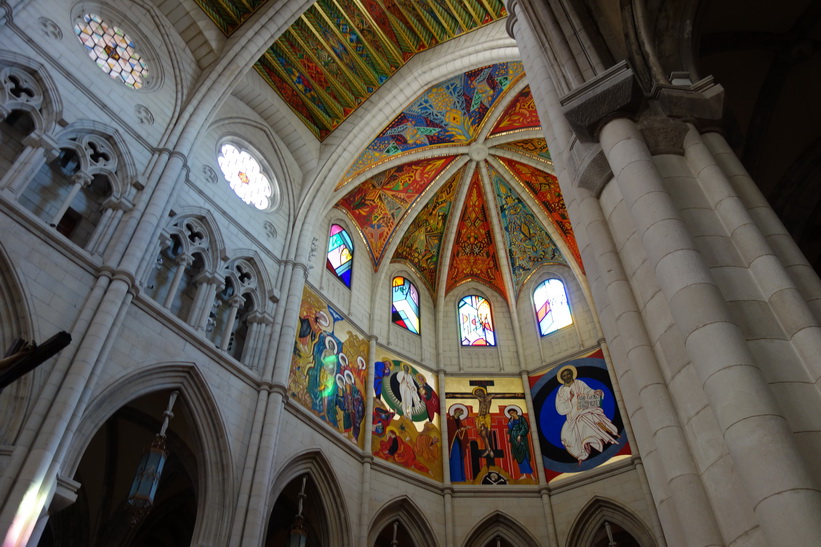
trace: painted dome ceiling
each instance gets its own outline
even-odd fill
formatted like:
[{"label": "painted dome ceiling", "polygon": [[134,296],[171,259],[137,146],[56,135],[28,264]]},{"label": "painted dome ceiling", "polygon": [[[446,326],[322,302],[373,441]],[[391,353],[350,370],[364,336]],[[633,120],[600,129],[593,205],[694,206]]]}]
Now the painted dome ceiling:
[{"label": "painted dome ceiling", "polygon": [[475,69],[430,87],[395,117],[354,161],[336,189],[340,196],[335,206],[346,213],[367,243],[367,252],[375,272],[389,262],[405,264],[417,272],[432,293],[450,290],[467,281],[479,281],[512,301],[530,274],[545,263],[566,264],[581,272],[581,262],[532,97],[520,62],[509,62]]}]

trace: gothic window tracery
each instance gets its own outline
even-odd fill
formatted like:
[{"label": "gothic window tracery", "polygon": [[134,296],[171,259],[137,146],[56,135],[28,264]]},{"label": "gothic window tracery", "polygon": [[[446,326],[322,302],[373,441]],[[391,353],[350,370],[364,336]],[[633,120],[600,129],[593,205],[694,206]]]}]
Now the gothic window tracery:
[{"label": "gothic window tracery", "polygon": [[33,177],[25,182],[18,192],[20,203],[62,235],[87,251],[100,254],[125,210],[131,207],[131,198],[136,187],[124,188],[120,181],[123,171],[117,150],[107,137],[93,133],[81,133],[61,140],[57,151],[47,163],[43,163]]},{"label": "gothic window tracery", "polygon": [[330,271],[346,285],[349,289],[351,287],[352,265],[354,249],[351,239],[347,231],[341,226],[337,224],[333,224],[330,229],[327,255],[326,268]]},{"label": "gothic window tracery", "polygon": [[143,87],[149,75],[149,70],[141,54],[136,51],[136,47],[132,39],[121,29],[104,20],[97,14],[87,13],[78,19],[74,26],[75,34],[86,50],[89,56],[103,72],[133,89],[139,89]]},{"label": "gothic window tracery", "polygon": [[221,145],[218,160],[221,171],[232,189],[244,202],[261,210],[270,209],[273,192],[272,184],[262,165],[255,155],[244,146],[235,142],[231,142]]},{"label": "gothic window tracery", "polygon": [[572,324],[572,317],[568,303],[566,290],[564,285],[559,279],[551,278],[540,283],[534,290],[533,294],[534,308],[539,328],[540,335],[544,336],[556,331],[561,328]]},{"label": "gothic window tracery", "polygon": [[393,323],[402,327],[415,334],[420,334],[420,319],[419,296],[418,289],[411,281],[404,277],[400,276],[395,276],[392,281],[392,299],[391,318]]},{"label": "gothic window tracery", "polygon": [[461,344],[463,346],[496,346],[496,336],[490,303],[486,298],[478,295],[470,295],[464,297],[459,301],[458,310]]}]

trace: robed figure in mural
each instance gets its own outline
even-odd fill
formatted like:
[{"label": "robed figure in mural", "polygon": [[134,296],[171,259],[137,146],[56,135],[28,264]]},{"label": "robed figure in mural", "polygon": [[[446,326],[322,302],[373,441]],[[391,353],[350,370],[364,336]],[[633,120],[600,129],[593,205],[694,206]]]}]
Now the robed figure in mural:
[{"label": "robed figure in mural", "polygon": [[529,428],[526,419],[522,416],[521,409],[515,405],[507,406],[506,412],[509,418],[508,423],[508,433],[512,456],[517,462],[519,470],[522,475],[530,476],[533,471],[530,462],[530,452],[528,436]]},{"label": "robed figure in mural", "polygon": [[556,396],[556,412],[567,417],[561,431],[561,440],[567,451],[581,463],[587,459],[593,449],[602,452],[606,444],[616,444],[618,440],[618,430],[602,410],[601,404],[604,394],[602,390],[594,390],[581,380],[577,379],[577,369],[571,365],[561,368],[557,376],[562,384]]},{"label": "robed figure in mural", "polygon": [[466,480],[465,471],[465,436],[468,428],[462,422],[467,413],[467,408],[462,404],[455,404],[450,407],[448,414],[449,465],[450,471],[450,478],[452,482],[463,482]]}]

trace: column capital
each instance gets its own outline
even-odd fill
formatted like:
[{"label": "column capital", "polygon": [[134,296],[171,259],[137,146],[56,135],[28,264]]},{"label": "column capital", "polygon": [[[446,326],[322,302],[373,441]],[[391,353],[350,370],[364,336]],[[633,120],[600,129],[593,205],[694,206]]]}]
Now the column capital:
[{"label": "column capital", "polygon": [[598,129],[608,120],[615,117],[632,117],[636,115],[644,97],[641,87],[633,71],[626,61],[622,61],[594,78],[589,80],[566,95],[561,100],[562,110],[570,125],[581,142],[595,142]]}]

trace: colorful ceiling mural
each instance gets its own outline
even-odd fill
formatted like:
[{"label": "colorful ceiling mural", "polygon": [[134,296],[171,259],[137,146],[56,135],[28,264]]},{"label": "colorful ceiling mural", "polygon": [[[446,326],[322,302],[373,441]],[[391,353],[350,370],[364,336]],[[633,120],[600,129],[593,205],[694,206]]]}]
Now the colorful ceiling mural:
[{"label": "colorful ceiling mural", "polygon": [[458,230],[453,244],[447,280],[447,291],[468,280],[480,281],[500,292],[504,296],[508,295],[503,282],[502,274],[497,257],[490,219],[488,215],[487,200],[483,193],[478,169],[475,169],[463,207]]},{"label": "colorful ceiling mural", "polygon": [[[472,280],[483,283],[504,297],[517,297],[524,284],[544,263],[583,268],[566,208],[553,172],[552,161],[528,87],[515,84],[523,75],[518,63],[503,63],[467,72],[428,89],[400,113],[359,156],[337,187],[347,191],[335,206],[348,214],[365,240],[375,272],[386,260],[405,264],[418,274],[432,296]],[[448,110],[460,107],[443,139],[435,132],[418,131],[447,118]],[[377,172],[349,191],[345,186],[370,171]],[[459,163],[459,169],[447,171],[448,180],[434,184],[450,166]],[[497,137],[486,136],[483,124],[497,132]],[[490,94],[477,91],[480,82],[487,84]],[[470,123],[455,124],[457,116]],[[506,249],[507,259],[502,259],[500,249]],[[427,195],[431,187],[438,188],[432,196]],[[379,165],[391,160],[388,169]],[[448,272],[438,271],[446,263]],[[387,249],[396,247],[389,257]]]},{"label": "colorful ceiling mural", "polygon": [[404,261],[413,266],[425,282],[432,293],[436,292],[437,276],[442,240],[458,185],[463,173],[460,169],[450,179],[431,199],[413,221],[400,242],[393,256],[393,261]]},{"label": "colorful ceiling mural", "polygon": [[455,156],[447,156],[408,163],[381,172],[363,183],[347,194],[337,205],[346,212],[355,223],[368,242],[368,246],[375,270],[382,261],[384,251],[396,229],[411,206],[439,176],[453,160]]},{"label": "colorful ceiling mural", "polygon": [[525,87],[507,107],[504,112],[499,118],[490,133],[490,137],[514,131],[520,131],[528,129],[541,129],[541,124],[535,106],[531,91],[529,86]]},{"label": "colorful ceiling mural", "polygon": [[562,195],[559,186],[558,181],[555,176],[524,163],[499,156],[499,159],[508,171],[544,208],[579,264],[583,267],[578,249]]},{"label": "colorful ceiling mural", "polygon": [[513,189],[495,169],[489,167],[491,180],[493,181],[506,240],[514,286],[520,288],[529,275],[541,265],[547,263],[565,263],[564,257],[534,214]]},{"label": "colorful ceiling mural", "polygon": [[[413,56],[429,48],[504,18],[508,15],[501,0],[317,0],[270,47],[254,66],[263,79],[276,91],[318,139],[323,140]],[[230,35],[268,0],[194,0],[226,36]]]},{"label": "colorful ceiling mural", "polygon": [[546,162],[552,165],[552,160],[546,142],[544,138],[535,138],[520,140],[498,145],[494,148],[505,150],[524,155],[533,159]]},{"label": "colorful ceiling mural", "polygon": [[230,35],[256,11],[260,7],[269,0],[238,0],[234,1],[218,0],[194,0],[196,3],[226,36]]},{"label": "colorful ceiling mural", "polygon": [[478,68],[447,80],[430,88],[423,93],[390,122],[386,128],[372,141],[352,164],[338,187],[344,186],[350,179],[400,154],[419,150],[425,147],[467,144],[473,141],[487,118],[489,112],[509,87],[524,75],[521,62],[509,62]]}]

